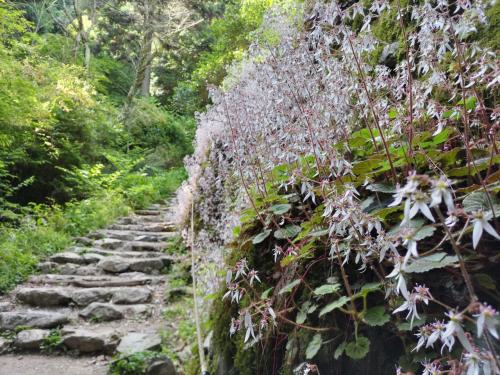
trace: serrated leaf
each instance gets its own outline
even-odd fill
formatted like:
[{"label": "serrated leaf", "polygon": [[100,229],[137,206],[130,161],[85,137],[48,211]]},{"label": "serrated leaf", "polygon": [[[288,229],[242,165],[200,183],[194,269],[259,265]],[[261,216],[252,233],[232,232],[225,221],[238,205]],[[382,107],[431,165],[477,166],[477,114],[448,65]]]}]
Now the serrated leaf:
[{"label": "serrated leaf", "polygon": [[252,242],[254,245],[262,242],[270,235],[271,231],[271,230],[268,229],[260,233],[253,238]]},{"label": "serrated leaf", "polygon": [[289,211],[292,207],[292,205],[290,204],[278,204],[270,207],[269,210],[270,211],[274,214],[277,215],[282,215]]},{"label": "serrated leaf", "polygon": [[429,237],[433,235],[436,229],[434,226],[425,226],[421,228],[414,234],[413,238],[417,241],[419,241],[425,238]]},{"label": "serrated leaf", "polygon": [[312,340],[309,343],[306,349],[306,359],[310,360],[311,359],[315,356],[321,347],[323,342],[322,343],[322,338],[320,334],[315,334],[317,335],[314,335]]},{"label": "serrated leaf", "polygon": [[274,232],[274,237],[277,239],[286,239],[295,237],[301,231],[301,227],[297,225],[288,225]]},{"label": "serrated leaf", "polygon": [[343,342],[337,347],[334,353],[334,359],[337,359],[344,353],[345,349],[346,345],[347,347],[347,342]]},{"label": "serrated leaf", "polygon": [[309,233],[309,236],[312,237],[320,237],[328,234],[329,230],[327,229],[323,229],[325,230],[320,230]]},{"label": "serrated leaf", "polygon": [[278,294],[282,294],[291,292],[293,289],[295,287],[301,283],[301,279],[297,279],[286,285],[280,290]]},{"label": "serrated leaf", "polygon": [[381,326],[388,322],[390,320],[390,316],[385,312],[385,308],[382,306],[376,306],[378,307],[374,307],[367,310],[363,318],[366,324],[367,324],[371,326]]},{"label": "serrated leaf", "polygon": [[327,305],[320,311],[319,315],[320,317],[332,311],[345,305],[350,299],[346,296],[342,296],[342,297],[331,303]]},{"label": "serrated leaf", "polygon": [[470,212],[475,212],[481,210],[485,212],[491,211],[491,206],[489,202],[491,199],[496,217],[500,216],[500,206],[495,198],[490,195],[489,196],[483,191],[476,191],[464,197],[462,204],[465,211]]},{"label": "serrated leaf", "polygon": [[339,290],[340,286],[340,284],[324,284],[314,290],[314,294],[319,295],[324,295],[333,293]]},{"label": "serrated leaf", "polygon": [[379,192],[389,194],[394,194],[396,191],[395,187],[390,185],[379,183],[374,183],[366,186],[366,189],[375,192]]},{"label": "serrated leaf", "polygon": [[345,349],[346,355],[353,359],[360,359],[364,358],[369,351],[370,345],[370,340],[367,338],[362,336],[358,336],[357,340],[348,343]]},{"label": "serrated leaf", "polygon": [[406,267],[405,272],[410,273],[420,273],[427,272],[433,269],[443,268],[449,266],[458,262],[458,256],[450,256],[443,252],[439,252],[425,257],[418,258]]}]

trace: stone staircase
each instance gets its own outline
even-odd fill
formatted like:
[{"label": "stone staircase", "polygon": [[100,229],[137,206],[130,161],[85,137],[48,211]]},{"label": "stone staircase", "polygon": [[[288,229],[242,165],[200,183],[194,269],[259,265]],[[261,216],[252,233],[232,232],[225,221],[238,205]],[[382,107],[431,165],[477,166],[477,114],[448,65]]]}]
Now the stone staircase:
[{"label": "stone staircase", "polygon": [[77,240],[77,245],[53,256],[39,265],[39,274],[34,276],[7,296],[0,298],[0,330],[4,337],[0,337],[0,353],[46,351],[51,337],[55,337],[53,349],[72,354],[85,354],[93,356],[120,353],[127,355],[137,351],[152,350],[160,346],[161,313],[164,302],[164,287],[165,277],[161,275],[178,259],[162,251],[176,235],[175,227],[168,219],[170,215],[168,207],[156,205],[149,209],[136,211],[133,215],[120,219],[114,224],[105,229],[99,230]]}]

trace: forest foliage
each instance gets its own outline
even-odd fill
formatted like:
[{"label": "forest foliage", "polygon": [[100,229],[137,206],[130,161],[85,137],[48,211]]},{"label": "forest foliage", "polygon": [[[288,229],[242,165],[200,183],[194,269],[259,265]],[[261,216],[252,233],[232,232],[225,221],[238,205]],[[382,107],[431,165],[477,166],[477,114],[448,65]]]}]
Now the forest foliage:
[{"label": "forest foliage", "polygon": [[[333,373],[380,374],[497,374],[499,370],[498,341],[498,216],[499,212],[498,99],[499,72],[496,46],[498,4],[479,1],[424,1],[416,2],[378,0],[363,2],[311,1],[291,13],[281,8],[267,14],[248,52],[231,70],[222,87],[211,89],[212,106],[198,119],[195,153],[186,164],[189,174],[188,184],[179,191],[180,221],[195,220],[197,252],[211,263],[197,271],[213,301],[210,323],[216,347],[212,370],[250,374],[329,374]],[[194,204],[196,215],[190,218],[190,205]]]}]

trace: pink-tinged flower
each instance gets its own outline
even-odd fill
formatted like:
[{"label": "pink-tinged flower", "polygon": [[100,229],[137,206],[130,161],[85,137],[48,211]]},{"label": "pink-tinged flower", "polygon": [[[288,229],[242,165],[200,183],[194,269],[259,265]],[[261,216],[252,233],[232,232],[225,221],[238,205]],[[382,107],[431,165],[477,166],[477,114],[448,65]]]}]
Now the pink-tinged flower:
[{"label": "pink-tinged flower", "polygon": [[443,200],[448,210],[449,211],[453,211],[454,207],[453,198],[450,187],[451,183],[444,175],[437,180],[432,180],[433,188],[431,194],[432,201],[429,207],[439,206]]},{"label": "pink-tinged flower", "polygon": [[442,335],[442,339],[444,344],[443,347],[447,346],[450,351],[453,346],[455,341],[455,335],[462,345],[468,352],[472,353],[474,350],[465,333],[462,327],[461,323],[463,319],[461,314],[451,311],[446,314],[450,319],[445,327],[445,331]]},{"label": "pink-tinged flower", "polygon": [[446,327],[444,323],[441,321],[437,321],[432,324],[432,328],[433,332],[432,333],[429,337],[426,344],[426,348],[431,347],[433,347],[434,344],[438,339],[442,339],[442,336],[445,331]]},{"label": "pink-tinged flower", "polygon": [[237,319],[232,318],[231,321],[230,330],[230,334],[231,336],[235,334],[241,327],[241,321]]},{"label": "pink-tinged flower", "polygon": [[412,292],[409,299],[407,300],[400,306],[395,310],[394,309],[393,314],[407,310],[408,310],[408,312],[405,318],[407,321],[411,316],[410,324],[412,327],[415,317],[419,319],[420,317],[418,314],[417,307],[415,297],[413,293]]},{"label": "pink-tinged flower", "polygon": [[250,285],[252,285],[254,280],[256,280],[260,283],[262,282],[258,276],[258,271],[252,269],[248,274],[250,280],[249,281]]},{"label": "pink-tinged flower", "polygon": [[251,316],[248,310],[245,313],[244,319],[244,323],[246,330],[244,342],[246,343],[249,339],[251,337],[256,338],[253,327],[253,324]]},{"label": "pink-tinged flower", "polygon": [[418,212],[420,212],[430,220],[435,223],[435,220],[427,204],[428,200],[428,196],[420,190],[414,193],[413,197],[414,203],[410,210],[410,214],[409,215],[410,219],[414,217]]},{"label": "pink-tinged flower", "polygon": [[417,346],[411,351],[419,351],[426,343],[433,332],[433,328],[432,325],[428,324],[423,326],[419,328],[419,332],[416,335],[418,338]]},{"label": "pink-tinged flower", "polygon": [[248,268],[247,261],[244,257],[243,259],[242,259],[236,263],[235,267],[236,271],[235,279],[238,279],[239,276],[246,276]]},{"label": "pink-tinged flower", "polygon": [[422,365],[424,366],[424,370],[422,373],[422,375],[439,375],[443,373],[440,368],[440,366],[439,364],[431,363],[423,363]]},{"label": "pink-tinged flower", "polygon": [[496,328],[498,312],[494,308],[490,306],[482,303],[479,307],[479,314],[474,315],[477,319],[476,323],[477,329],[477,336],[481,337],[485,329],[495,338],[498,340],[499,336]]},{"label": "pink-tinged flower", "polygon": [[282,247],[276,245],[273,250],[274,260],[275,263],[280,255],[281,257],[284,253]]},{"label": "pink-tinged flower", "polygon": [[473,225],[474,223],[473,232],[473,248],[475,249],[481,238],[484,230],[494,237],[498,240],[500,240],[500,236],[496,232],[494,228],[488,223],[487,216],[483,211],[478,211],[474,214]]}]

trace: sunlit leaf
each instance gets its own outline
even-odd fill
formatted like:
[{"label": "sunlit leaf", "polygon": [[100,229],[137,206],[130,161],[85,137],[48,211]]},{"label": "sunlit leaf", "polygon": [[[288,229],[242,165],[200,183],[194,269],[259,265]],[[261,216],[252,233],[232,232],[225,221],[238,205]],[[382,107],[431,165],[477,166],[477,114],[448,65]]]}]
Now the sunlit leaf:
[{"label": "sunlit leaf", "polygon": [[321,347],[322,345],[322,338],[320,334],[315,334],[317,335],[314,335],[312,340],[309,343],[306,349],[306,359],[312,359],[317,353]]},{"label": "sunlit leaf", "polygon": [[280,296],[282,294],[291,292],[293,289],[301,283],[301,279],[297,279],[284,286],[279,292]]}]

